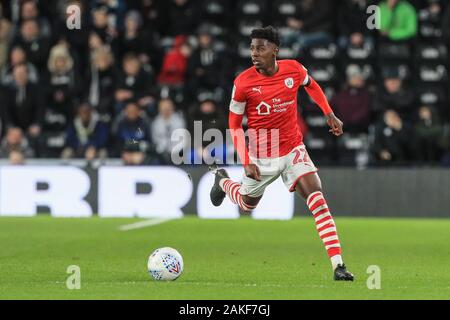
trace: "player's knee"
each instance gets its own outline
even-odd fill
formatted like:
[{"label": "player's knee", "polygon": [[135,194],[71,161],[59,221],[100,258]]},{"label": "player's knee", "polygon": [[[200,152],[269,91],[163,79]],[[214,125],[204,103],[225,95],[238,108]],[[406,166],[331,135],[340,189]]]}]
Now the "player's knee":
[{"label": "player's knee", "polygon": [[240,207],[244,213],[249,213],[256,208],[260,201],[261,197],[257,198],[255,198],[247,196],[243,196],[242,201]]}]

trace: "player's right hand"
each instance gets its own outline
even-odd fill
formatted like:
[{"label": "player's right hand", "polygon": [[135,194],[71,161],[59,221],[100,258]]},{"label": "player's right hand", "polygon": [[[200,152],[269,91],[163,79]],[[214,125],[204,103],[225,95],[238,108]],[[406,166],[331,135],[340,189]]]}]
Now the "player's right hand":
[{"label": "player's right hand", "polygon": [[254,164],[249,164],[244,167],[245,171],[245,173],[247,177],[257,181],[261,181],[261,174],[259,168]]}]

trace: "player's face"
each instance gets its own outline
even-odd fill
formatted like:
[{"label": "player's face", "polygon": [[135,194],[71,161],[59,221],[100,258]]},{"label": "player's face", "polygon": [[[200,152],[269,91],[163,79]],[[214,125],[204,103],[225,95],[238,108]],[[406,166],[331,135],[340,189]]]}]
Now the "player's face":
[{"label": "player's face", "polygon": [[251,55],[252,61],[255,67],[262,70],[272,67],[275,63],[277,52],[277,47],[265,39],[252,39],[251,46],[250,45]]}]

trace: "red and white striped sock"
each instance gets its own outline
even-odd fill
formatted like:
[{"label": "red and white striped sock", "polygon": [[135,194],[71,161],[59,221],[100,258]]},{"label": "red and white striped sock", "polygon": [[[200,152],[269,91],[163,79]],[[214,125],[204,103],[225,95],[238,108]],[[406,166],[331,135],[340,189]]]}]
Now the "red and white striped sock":
[{"label": "red and white striped sock", "polygon": [[240,193],[239,191],[241,186],[240,184],[236,183],[229,179],[222,179],[219,184],[222,189],[228,196],[232,202],[238,205],[243,211],[248,212],[249,212],[257,207],[255,206],[251,206],[247,204],[243,201],[243,197]]},{"label": "red and white striped sock", "polygon": [[309,196],[307,200],[307,204],[315,219],[316,228],[324,244],[331,261],[334,270],[339,264],[343,264],[341,253],[341,247],[338,236],[336,226],[322,192],[318,191],[313,193]]}]

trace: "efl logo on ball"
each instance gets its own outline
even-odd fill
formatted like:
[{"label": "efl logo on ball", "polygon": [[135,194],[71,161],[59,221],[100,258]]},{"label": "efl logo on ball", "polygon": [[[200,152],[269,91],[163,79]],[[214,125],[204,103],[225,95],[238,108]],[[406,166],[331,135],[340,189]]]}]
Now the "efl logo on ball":
[{"label": "efl logo on ball", "polygon": [[182,257],[178,251],[172,248],[166,247],[165,248],[161,248],[154,251],[149,258],[148,263],[148,271],[151,276],[156,280],[161,281],[171,281],[175,280],[182,274],[183,270],[183,261]]}]

